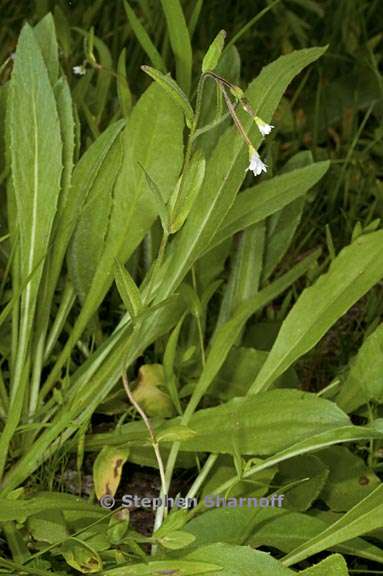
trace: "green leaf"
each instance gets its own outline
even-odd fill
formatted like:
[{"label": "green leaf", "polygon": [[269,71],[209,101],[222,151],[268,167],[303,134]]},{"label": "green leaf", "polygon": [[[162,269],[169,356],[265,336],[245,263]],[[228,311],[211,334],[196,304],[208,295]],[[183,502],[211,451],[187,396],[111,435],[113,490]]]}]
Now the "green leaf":
[{"label": "green leaf", "polygon": [[376,489],[333,524],[317,536],[295,549],[283,558],[283,563],[288,566],[296,563],[324,550],[328,547],[337,545],[356,537],[374,530],[383,526],[383,486],[381,483]]},{"label": "green leaf", "polygon": [[169,336],[163,356],[163,364],[165,379],[165,383],[172,401],[179,414],[182,412],[177,386],[175,370],[175,364],[177,353],[177,347],[181,329],[184,321],[184,316],[179,321],[174,329]]},{"label": "green leaf", "polygon": [[203,5],[203,1],[205,0],[197,0],[194,4],[193,10],[189,19],[188,26],[190,36],[191,40],[193,36],[197,25],[198,23],[201,12]]},{"label": "green leaf", "polygon": [[176,63],[176,75],[178,83],[187,95],[189,94],[191,85],[192,63],[192,51],[189,33],[183,12],[182,6],[179,0],[161,0],[162,9],[165,15],[170,42]]},{"label": "green leaf", "polygon": [[68,494],[49,492],[45,493],[43,492],[31,498],[20,498],[16,499],[8,498],[0,498],[0,522],[6,522],[16,520],[22,522],[27,518],[34,515],[46,512],[50,510],[59,510],[64,511],[69,510],[73,510],[96,513],[102,516],[104,512],[100,507],[89,503],[80,498]]},{"label": "green leaf", "polygon": [[[255,548],[263,546],[275,548],[286,553],[294,549],[322,532],[328,527],[329,522],[318,516],[276,508],[266,508],[257,511],[251,536],[246,541]],[[383,563],[383,551],[376,546],[360,538],[353,539],[334,547],[330,544],[328,548],[341,553]],[[240,527],[241,519],[240,510],[237,514],[236,524]],[[248,510],[242,509],[242,524],[249,515],[243,516]],[[229,514],[226,523],[230,522]],[[187,526],[192,525],[194,521],[191,521]],[[236,511],[232,510],[232,517]],[[221,520],[217,518],[217,524]]]},{"label": "green leaf", "polygon": [[187,126],[191,128],[194,118],[194,112],[187,97],[183,91],[171,77],[169,74],[165,74],[149,66],[144,65],[140,68],[152,78],[167,92],[177,105],[181,108],[184,113]]},{"label": "green leaf", "polygon": [[167,206],[164,201],[163,196],[158,186],[155,181],[154,181],[141,163],[139,163],[140,168],[144,171],[146,181],[153,195],[153,198],[161,221],[162,227],[164,231],[167,235],[169,234],[170,218],[169,210]]},{"label": "green leaf", "polygon": [[139,314],[142,309],[143,305],[140,292],[133,279],[126,268],[121,263],[118,259],[115,259],[115,279],[117,288],[123,302],[132,319],[133,319]]},{"label": "green leaf", "polygon": [[45,510],[37,514],[30,516],[28,520],[28,528],[35,540],[52,544],[54,544],[64,540],[70,535],[69,531],[65,523],[65,519],[62,510],[58,509],[51,510]]},{"label": "green leaf", "polygon": [[321,459],[314,455],[307,455],[294,458],[279,464],[279,470],[276,482],[282,486],[291,484],[299,480],[303,481],[288,490],[285,498],[283,504],[286,508],[302,511],[309,509],[313,502],[319,497],[329,475],[329,469]]},{"label": "green leaf", "polygon": [[95,275],[106,246],[110,223],[110,216],[112,209],[114,190],[122,162],[122,148],[120,136],[114,137],[117,131],[114,127],[107,129],[113,139],[109,149],[88,193],[85,203],[82,207],[81,212],[68,254],[68,267],[71,280],[82,303],[84,303],[90,290]]},{"label": "green leaf", "polygon": [[[268,521],[269,516],[273,517],[279,512],[287,513],[285,510],[277,508],[261,508],[243,506],[239,507],[219,507],[205,510],[203,513],[191,519],[183,528],[195,536],[193,547],[207,545],[217,543],[223,543],[231,545],[249,543],[253,546],[253,539],[257,537],[258,533],[263,533],[268,527]],[[254,542],[254,548],[258,547],[256,539]],[[276,549],[278,545],[273,544]],[[255,537],[251,536],[255,533]]]},{"label": "green leaf", "polygon": [[5,567],[8,571],[13,571],[10,573],[15,573],[15,571],[22,572],[23,570],[26,574],[30,574],[33,576],[52,576],[52,572],[40,568],[36,565],[39,561],[32,561],[27,565],[20,563],[0,558],[0,566]]},{"label": "green leaf", "polygon": [[313,286],[305,289],[283,323],[275,343],[268,358],[250,389],[250,393],[254,394],[269,387],[276,378],[280,375],[300,357],[311,349],[337,320],[360,298],[383,277],[383,254],[382,249],[383,231],[378,231],[358,238],[354,243],[343,249],[332,263],[328,272],[320,277]]},{"label": "green leaf", "polygon": [[122,114],[123,117],[127,117],[130,113],[132,108],[132,95],[130,90],[126,72],[126,47],[121,52],[118,60],[117,69],[117,89],[118,97]]},{"label": "green leaf", "polygon": [[165,548],[171,550],[177,550],[185,547],[191,544],[195,539],[193,535],[188,532],[177,530],[172,532],[168,532],[165,536],[158,537],[158,542]]},{"label": "green leaf", "polygon": [[145,52],[148,56],[154,67],[162,71],[166,72],[166,67],[164,62],[160,54],[155,46],[151,40],[148,34],[133,10],[129,4],[127,0],[124,0],[124,6],[129,23],[140,44]]},{"label": "green leaf", "polygon": [[304,576],[348,576],[349,574],[346,563],[343,557],[337,553],[326,558],[319,563],[298,573]]},{"label": "green leaf", "polygon": [[115,545],[119,545],[122,541],[126,535],[129,528],[130,513],[128,508],[123,508],[115,513],[110,519],[107,531],[107,536],[111,543]]},{"label": "green leaf", "polygon": [[226,36],[226,32],[222,29],[217,35],[209,47],[208,50],[203,59],[202,66],[202,72],[204,73],[210,70],[214,70],[218,64],[220,58],[222,53]]},{"label": "green leaf", "polygon": [[197,197],[203,182],[205,174],[206,162],[201,150],[197,150],[191,160],[176,189],[176,195],[172,212],[171,233],[175,233],[182,227],[190,212]]},{"label": "green leaf", "polygon": [[103,563],[101,558],[97,551],[91,547],[88,543],[83,542],[78,539],[70,538],[65,543],[60,546],[59,550],[65,559],[68,565],[82,573],[89,574],[99,572],[103,567]]},{"label": "green leaf", "polygon": [[268,353],[262,350],[258,350],[251,348],[237,346],[231,350],[223,366],[209,390],[209,394],[222,400],[228,400],[232,398],[246,395],[251,381],[259,371],[266,359]]},{"label": "green leaf", "polygon": [[266,251],[264,257],[264,263],[262,277],[262,283],[266,282],[288,251],[302,217],[305,204],[305,197],[301,196],[271,216],[267,221],[267,228]]},{"label": "green leaf", "polygon": [[226,544],[217,543],[209,546],[204,546],[192,552],[185,556],[188,560],[202,560],[211,562],[215,562],[221,566],[220,570],[213,573],[216,576],[254,576],[258,574],[265,576],[292,576],[294,573],[283,566],[276,560],[267,553],[255,550],[247,546],[237,546]]},{"label": "green leaf", "polygon": [[263,221],[245,230],[241,235],[236,249],[230,260],[231,264],[230,274],[223,294],[217,326],[230,318],[237,307],[243,302],[253,297],[257,294],[259,288],[263,262],[263,256],[265,244],[265,227]]},{"label": "green leaf", "polygon": [[[96,87],[95,91],[92,95],[92,101],[91,112],[86,104],[85,99],[81,102],[85,112],[87,110],[88,122],[93,132],[98,136],[100,123],[107,103],[108,95],[112,79],[111,71],[113,67],[112,58],[110,51],[106,44],[94,34],[93,27],[89,33],[79,28],[74,29],[85,38],[87,51],[88,51],[87,57],[93,66],[97,66]],[[93,54],[93,47],[97,52],[97,59]]]},{"label": "green leaf", "polygon": [[313,164],[304,168],[297,169],[265,181],[239,194],[220,228],[216,233],[209,245],[210,249],[234,234],[261,221],[282,209],[303,196],[313,186],[320,180],[329,168],[329,162],[325,161]]},{"label": "green leaf", "polygon": [[337,402],[346,412],[351,412],[370,401],[374,401],[378,403],[383,403],[383,324],[380,324],[366,339],[363,343],[357,355],[351,362],[349,373],[342,384],[340,391],[337,397]]},{"label": "green leaf", "polygon": [[325,486],[321,494],[321,498],[332,511],[347,511],[375,489],[380,482],[378,477],[366,465],[362,459],[349,451],[346,447],[335,446],[320,452],[319,457],[325,465],[329,468],[330,474]]},{"label": "green leaf", "polygon": [[70,90],[65,77],[61,77],[54,86],[54,91],[60,123],[61,136],[63,145],[62,154],[63,168],[61,182],[61,190],[52,231],[52,240],[43,274],[39,296],[44,305],[38,307],[35,325],[35,340],[32,354],[33,362],[33,379],[31,386],[29,405],[30,415],[35,412],[38,402],[38,398],[46,339],[50,317],[53,298],[62,267],[69,240],[74,228],[78,211],[69,214],[68,209],[76,206],[77,191],[72,186],[72,175],[74,163],[75,140],[74,127],[74,116],[73,105]]},{"label": "green leaf", "polygon": [[58,80],[59,72],[59,66],[58,47],[55,29],[55,23],[52,14],[48,13],[34,28],[34,32],[42,54],[48,73],[51,84],[53,87]]},{"label": "green leaf", "polygon": [[144,166],[163,195],[163,200],[166,205],[178,179],[183,160],[183,141],[184,119],[179,109],[159,85],[153,84],[146,90],[137,103],[129,117],[124,135],[124,160],[114,200],[114,211],[112,212],[109,238],[110,250],[119,249],[118,257],[124,263],[144,237],[158,215],[158,206],[140,164]]},{"label": "green leaf", "polygon": [[310,394],[294,390],[273,390],[254,397],[236,398],[219,406],[198,411],[189,420],[188,425],[196,434],[190,439],[182,442],[182,450],[228,453],[233,453],[234,445],[244,454],[269,455],[284,449],[309,436],[348,425],[350,422],[347,416],[333,403]]},{"label": "green leaf", "polygon": [[342,442],[351,442],[366,439],[381,439],[383,436],[383,420],[375,420],[373,425],[365,426],[338,426],[326,432],[316,433],[314,432],[312,436],[305,440],[300,441],[288,448],[279,452],[264,460],[261,464],[257,464],[244,473],[244,478],[252,474],[266,469],[279,463],[294,457],[321,449]]},{"label": "green leaf", "polygon": [[50,240],[60,191],[62,168],[62,145],[59,121],[54,94],[45,64],[34,33],[29,25],[25,25],[21,32],[17,46],[8,99],[9,134],[10,139],[13,201],[17,212],[18,229],[17,236],[12,238],[12,244],[17,245],[20,270],[20,278],[15,280],[18,285],[26,285],[21,301],[20,327],[15,355],[15,367],[11,391],[9,416],[0,443],[0,477],[1,477],[10,440],[17,426],[23,407],[27,373],[25,363],[32,336],[33,319],[35,315],[37,295]]},{"label": "green leaf", "polygon": [[220,569],[220,565],[209,562],[203,560],[199,561],[187,560],[159,560],[149,561],[145,563],[133,564],[129,564],[108,570],[103,572],[103,576],[147,576],[159,575],[179,576],[193,576],[198,574],[215,573]]},{"label": "green leaf", "polygon": [[[195,536],[195,540],[192,547],[219,542],[229,544],[250,544],[253,548],[266,547],[271,547],[286,553],[324,530],[329,523],[318,517],[277,507],[259,508],[238,507],[234,508],[225,508],[221,507],[208,510],[189,521],[183,528]],[[379,562],[383,561],[383,552],[376,546],[360,538],[356,538],[336,547],[329,546],[329,549],[342,553]]]},{"label": "green leaf", "polygon": [[[305,203],[305,197],[300,197],[277,212],[268,218],[266,224],[267,232],[266,248],[264,258],[262,281],[265,282],[270,276],[289,248],[301,219]],[[294,170],[305,168],[313,164],[313,157],[311,151],[300,151],[293,156],[283,167],[282,172],[285,173]]]}]

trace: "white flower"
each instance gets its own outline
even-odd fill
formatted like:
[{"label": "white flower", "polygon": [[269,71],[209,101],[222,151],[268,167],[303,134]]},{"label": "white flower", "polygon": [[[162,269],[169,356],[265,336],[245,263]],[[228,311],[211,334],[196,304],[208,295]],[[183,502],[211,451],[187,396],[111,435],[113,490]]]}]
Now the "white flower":
[{"label": "white flower", "polygon": [[72,70],[75,75],[82,76],[86,74],[86,70],[84,65],[76,65],[78,66],[74,66]]},{"label": "white flower", "polygon": [[275,127],[272,125],[268,124],[262,120],[262,119],[257,116],[255,116],[254,119],[256,123],[259,130],[263,136],[270,134],[271,130]]},{"label": "white flower", "polygon": [[267,166],[261,159],[259,155],[255,149],[251,147],[250,146],[249,151],[250,162],[246,171],[250,171],[249,170],[253,172],[254,176],[258,176],[259,175],[263,172],[267,173]]}]

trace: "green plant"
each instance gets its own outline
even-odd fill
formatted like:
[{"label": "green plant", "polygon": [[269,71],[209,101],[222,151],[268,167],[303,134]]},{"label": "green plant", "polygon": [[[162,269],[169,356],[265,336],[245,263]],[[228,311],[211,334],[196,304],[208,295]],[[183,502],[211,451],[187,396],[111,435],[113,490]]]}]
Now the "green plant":
[{"label": "green plant", "polygon": [[[7,262],[3,282],[1,323],[13,332],[9,343],[2,352],[0,410],[4,423],[0,443],[1,497],[0,521],[13,560],[0,560],[3,573],[66,574],[69,570],[110,575],[167,573],[292,574],[290,566],[326,549],[381,563],[381,548],[360,537],[373,531],[381,539],[382,488],[376,472],[383,429],[377,406],[382,396],[380,379],[363,382],[358,372],[381,340],[379,326],[364,343],[342,387],[339,378],[318,394],[298,391],[295,367],[300,358],[314,347],[337,320],[383,278],[382,230],[366,229],[335,257],[325,273],[318,249],[284,271],[280,269],[303,213],[305,195],[327,172],[329,161],[314,162],[309,151],[295,154],[280,173],[257,182],[245,172],[249,162],[256,172],[264,170],[256,151],[289,83],[307,66],[317,60],[327,48],[311,48],[290,52],[265,67],[245,91],[227,77],[228,55],[220,32],[205,55],[194,99],[189,97],[192,80],[190,37],[179,2],[162,2],[175,58],[178,84],[160,68],[143,67],[154,80],[133,107],[127,86],[119,84],[121,113],[99,134],[110,67],[97,61],[94,48],[105,54],[91,31],[87,36],[87,54],[92,73],[99,73],[98,113],[88,115],[88,127],[95,141],[79,138],[78,114],[60,64],[53,16],[48,15],[33,28],[26,24],[20,35],[9,81],[1,89],[1,112],[5,127],[8,231],[3,241]],[[96,491],[114,497],[125,460],[162,468],[162,501],[168,494],[176,467],[193,467],[197,456],[199,469],[187,495],[261,498],[283,493],[287,501],[286,511],[274,508],[259,510],[243,507],[168,511],[163,503],[158,507],[152,537],[143,537],[129,528],[129,514],[123,509],[113,513],[69,495],[54,493],[28,494],[28,478],[63,449],[76,451],[80,468],[84,451],[98,451],[95,467]],[[269,347],[259,347],[255,332],[263,310],[273,304],[281,310],[278,334]],[[351,457],[358,470],[339,509],[335,504],[337,458],[347,470]],[[111,432],[91,433],[91,417],[107,406],[123,418]],[[348,574],[344,559],[337,552],[312,569],[320,573]],[[144,407],[144,420],[129,418],[122,378],[129,396]],[[247,545],[275,547],[287,555],[280,561]],[[333,446],[352,442],[368,455],[368,466],[345,446]],[[345,411],[361,409],[362,424],[354,425]],[[132,395],[130,388],[143,354],[147,357]],[[314,506],[318,497],[330,503],[328,514]],[[369,480],[357,493],[355,485],[363,475]],[[303,539],[298,526],[305,521],[309,536]],[[125,8],[133,28],[134,14],[127,3]],[[225,263],[230,265],[225,284],[221,284]],[[106,303],[115,301],[110,319]]]}]

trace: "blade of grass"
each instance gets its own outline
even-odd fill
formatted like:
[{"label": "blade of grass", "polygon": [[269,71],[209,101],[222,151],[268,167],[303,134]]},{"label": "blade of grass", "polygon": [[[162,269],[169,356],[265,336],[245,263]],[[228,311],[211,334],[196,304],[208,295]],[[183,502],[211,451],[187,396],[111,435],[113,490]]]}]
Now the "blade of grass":
[{"label": "blade of grass", "polygon": [[191,86],[192,62],[192,51],[189,34],[181,4],[178,0],[161,0],[161,4],[166,18],[169,38],[175,58],[176,64],[176,75],[178,83],[188,96]]},{"label": "blade of grass", "polygon": [[143,26],[137,17],[135,13],[129,4],[127,0],[124,0],[124,6],[129,23],[133,31],[136,36],[138,41],[149,58],[154,67],[162,71],[162,72],[166,72],[166,66],[160,54],[155,46],[151,40],[148,34]]}]

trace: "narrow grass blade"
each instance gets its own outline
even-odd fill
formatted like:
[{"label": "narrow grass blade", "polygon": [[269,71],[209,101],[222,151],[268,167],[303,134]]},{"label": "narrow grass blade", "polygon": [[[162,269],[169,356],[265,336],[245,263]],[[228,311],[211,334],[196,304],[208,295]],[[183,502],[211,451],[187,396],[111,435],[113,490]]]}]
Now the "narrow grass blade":
[{"label": "narrow grass blade", "polygon": [[138,41],[149,58],[154,67],[166,73],[166,67],[160,54],[155,46],[151,40],[148,34],[133,10],[127,0],[124,0],[124,6],[129,23],[133,31],[136,36]]},{"label": "narrow grass blade", "polygon": [[178,83],[188,96],[191,86],[192,62],[192,51],[189,33],[182,8],[180,0],[160,0],[166,18],[169,37],[171,46],[175,57],[176,65],[176,75]]}]

